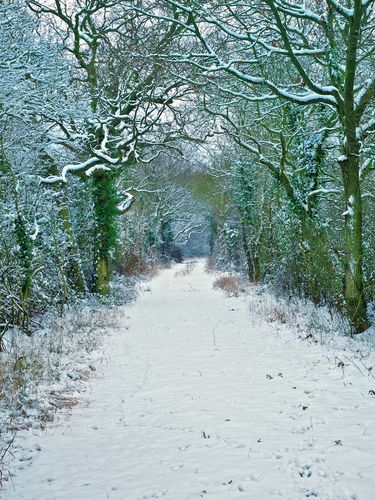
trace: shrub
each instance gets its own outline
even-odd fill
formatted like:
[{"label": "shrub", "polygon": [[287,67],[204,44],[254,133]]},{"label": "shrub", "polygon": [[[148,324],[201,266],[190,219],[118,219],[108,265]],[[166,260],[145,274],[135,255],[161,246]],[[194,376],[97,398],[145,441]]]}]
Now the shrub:
[{"label": "shrub", "polygon": [[240,277],[232,275],[228,275],[226,276],[222,276],[218,278],[214,282],[213,287],[216,289],[222,289],[227,296],[232,296],[237,297],[240,293],[244,293],[246,290],[245,286],[244,279]]}]

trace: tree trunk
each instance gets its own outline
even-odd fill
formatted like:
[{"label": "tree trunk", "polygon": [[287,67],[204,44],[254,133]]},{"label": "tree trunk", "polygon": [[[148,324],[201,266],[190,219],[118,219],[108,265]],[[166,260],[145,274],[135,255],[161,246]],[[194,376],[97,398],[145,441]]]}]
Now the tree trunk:
[{"label": "tree trunk", "polygon": [[18,213],[15,222],[15,229],[16,237],[19,249],[19,257],[22,270],[22,280],[20,290],[20,304],[21,308],[17,314],[17,324],[20,324],[26,331],[28,328],[29,318],[30,310],[29,312],[30,299],[32,294],[33,280],[33,243],[28,232],[25,220],[19,212],[18,203],[16,209]]},{"label": "tree trunk", "polygon": [[367,329],[369,325],[366,315],[366,304],[364,295],[363,276],[362,217],[362,205],[359,170],[360,144],[357,137],[358,118],[355,111],[355,82],[358,64],[357,54],[361,33],[361,22],[364,10],[361,0],[353,0],[353,15],[350,19],[346,55],[344,92],[344,100],[341,112],[341,119],[343,124],[345,141],[344,150],[344,155],[339,161],[342,173],[344,187],[345,215],[345,265],[344,288],[345,305],[352,327],[353,333],[360,333]]},{"label": "tree trunk", "polygon": [[107,172],[98,174],[93,179],[93,195],[95,219],[95,237],[94,260],[94,292],[104,296],[109,294],[110,285],[110,259],[118,240],[118,226],[117,222],[119,214],[118,205],[118,197],[113,174]]},{"label": "tree trunk", "polygon": [[96,261],[95,280],[95,284],[94,291],[99,294],[105,296],[109,294],[109,255],[103,255],[98,257],[98,260]]},{"label": "tree trunk", "polygon": [[362,232],[362,204],[359,171],[359,144],[350,149],[347,143],[347,154],[340,163],[344,183],[345,219],[345,262],[344,293],[346,310],[352,326],[353,333],[360,333],[367,329],[369,325],[366,313],[366,303],[364,294],[363,275],[363,255]]},{"label": "tree trunk", "polygon": [[86,284],[80,261],[79,249],[78,249],[73,232],[73,229],[68,205],[64,201],[60,208],[59,213],[63,229],[68,241],[67,250],[67,260],[66,271],[68,282],[71,288],[80,293],[84,293],[86,290]]},{"label": "tree trunk", "polygon": [[256,254],[256,249],[252,252],[251,246],[251,242],[249,243],[247,236],[249,229],[248,224],[242,219],[242,215],[241,213],[242,233],[242,237],[243,249],[245,254],[248,274],[249,281],[252,283],[259,283],[261,280],[260,265],[258,256]]},{"label": "tree trunk", "polygon": [[317,227],[314,227],[313,211],[302,214],[300,222],[301,226],[300,237],[300,247],[303,259],[304,269],[304,276],[307,282],[308,292],[309,296],[314,304],[318,305],[320,302],[320,298],[319,287],[316,281],[316,274],[314,270],[313,260],[314,256],[311,253],[309,241],[312,233],[316,239],[321,237]]},{"label": "tree trunk", "polygon": [[[59,212],[60,224],[67,242],[66,255],[67,262],[63,267],[62,271],[66,274],[66,278],[69,285],[72,289],[79,293],[84,293],[86,290],[86,284],[83,270],[82,269],[79,249],[77,245],[72,224],[68,198],[66,196],[64,187],[59,184],[52,185],[52,189],[59,194],[56,198]],[[52,157],[45,153],[43,158],[49,165],[48,171],[50,175],[58,175],[59,171],[57,166]]]}]

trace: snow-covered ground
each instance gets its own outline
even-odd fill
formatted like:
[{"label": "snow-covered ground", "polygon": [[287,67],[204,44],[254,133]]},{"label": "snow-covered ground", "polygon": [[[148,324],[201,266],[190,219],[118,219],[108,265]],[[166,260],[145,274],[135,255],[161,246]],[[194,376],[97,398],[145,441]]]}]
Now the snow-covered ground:
[{"label": "snow-covered ground", "polygon": [[319,498],[323,500],[373,500],[375,496],[375,398],[368,392],[375,389],[375,381],[371,370],[374,354],[364,359],[360,353],[368,348],[363,340],[332,342],[327,346],[300,339],[295,329],[254,321],[254,313],[249,304],[254,297],[243,295],[229,298],[211,286],[214,278],[204,272],[204,261],[199,261],[191,271],[182,264],[164,271],[147,285],[136,304],[124,307],[123,329],[105,340],[105,362],[96,372],[80,405],[72,410],[71,415],[62,413],[43,433],[34,429],[20,433],[16,440],[12,480],[0,494],[3,499],[32,500],[95,500],[106,499],[131,500],[161,498],[172,500],[212,499],[223,500],[240,499],[251,500]]}]

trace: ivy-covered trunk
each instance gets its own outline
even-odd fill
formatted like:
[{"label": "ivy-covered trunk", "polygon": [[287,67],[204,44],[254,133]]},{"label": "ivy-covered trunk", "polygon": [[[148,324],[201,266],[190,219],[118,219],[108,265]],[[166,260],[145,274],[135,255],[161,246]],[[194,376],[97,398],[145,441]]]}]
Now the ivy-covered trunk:
[{"label": "ivy-covered trunk", "polygon": [[347,144],[347,154],[340,162],[343,177],[345,210],[344,214],[345,220],[345,261],[344,292],[345,304],[348,316],[351,322],[354,333],[360,333],[367,329],[369,325],[366,314],[366,303],[364,294],[363,273],[363,253],[362,230],[362,205],[359,170],[359,161],[358,157],[359,147],[355,147],[350,150],[350,144]]},{"label": "ivy-covered trunk", "polygon": [[19,209],[17,208],[18,213],[15,219],[15,233],[19,251],[18,249],[19,260],[22,271],[20,291],[20,304],[21,308],[17,312],[16,323],[20,325],[27,330],[29,319],[29,304],[32,293],[33,279],[33,243],[28,231],[26,222],[23,216],[19,213]]},{"label": "ivy-covered trunk", "polygon": [[[251,177],[252,173],[251,168],[246,169],[243,164],[240,164],[237,174],[238,182],[236,199],[241,223],[242,239],[242,245],[246,260],[248,277],[250,282],[261,282],[261,273],[258,253],[258,249],[260,241],[260,235],[255,236],[256,228],[256,221],[253,213],[254,209],[254,190]],[[262,230],[258,228],[260,232]]]},{"label": "ivy-covered trunk", "polygon": [[246,215],[244,214],[244,210],[240,209],[241,224],[242,234],[242,243],[245,256],[246,260],[247,270],[249,281],[253,283],[257,283],[261,281],[261,275],[259,258],[257,254],[257,250],[256,245],[254,245],[252,241],[249,241],[249,235],[252,229],[249,224]]},{"label": "ivy-covered trunk", "polygon": [[363,271],[362,212],[362,206],[360,176],[360,153],[361,145],[357,135],[360,114],[358,115],[355,105],[355,81],[358,67],[357,54],[361,33],[361,22],[363,14],[363,6],[360,0],[355,0],[353,7],[353,15],[348,24],[348,42],[346,54],[346,65],[344,89],[344,99],[341,116],[344,132],[344,142],[343,155],[339,160],[342,174],[344,189],[345,215],[345,260],[344,293],[346,310],[351,323],[353,333],[360,333],[367,329],[369,325],[366,314],[366,303],[364,294]]},{"label": "ivy-covered trunk", "polygon": [[75,292],[82,293],[86,291],[86,285],[81,263],[79,252],[75,238],[71,218],[69,207],[65,199],[61,204],[59,212],[62,228],[67,239],[67,247],[66,251],[67,255],[66,272],[69,285]]},{"label": "ivy-covered trunk", "polygon": [[[83,270],[82,269],[79,249],[77,245],[72,223],[68,199],[65,193],[65,187],[60,184],[53,184],[52,188],[58,195],[56,198],[59,216],[59,226],[62,230],[64,239],[66,243],[66,262],[63,263],[61,271],[65,274],[64,278],[68,287],[79,293],[84,293],[86,290],[86,284]],[[41,157],[48,165],[48,171],[49,175],[58,175],[59,171],[54,159],[46,153]]]},{"label": "ivy-covered trunk", "polygon": [[119,211],[117,206],[119,201],[116,189],[114,174],[109,172],[99,173],[93,178],[93,194],[95,225],[94,244],[94,280],[93,291],[101,295],[108,295],[109,291],[110,273],[110,261],[117,245],[118,237],[118,221]]},{"label": "ivy-covered trunk", "polygon": [[306,212],[302,217],[300,221],[301,226],[300,237],[300,248],[303,260],[304,268],[304,276],[307,284],[308,290],[307,290],[310,297],[314,304],[320,304],[320,299],[319,286],[317,282],[314,261],[315,255],[312,254],[310,247],[309,241],[312,235],[315,238],[321,238],[322,236],[314,223],[315,222],[311,215]]}]

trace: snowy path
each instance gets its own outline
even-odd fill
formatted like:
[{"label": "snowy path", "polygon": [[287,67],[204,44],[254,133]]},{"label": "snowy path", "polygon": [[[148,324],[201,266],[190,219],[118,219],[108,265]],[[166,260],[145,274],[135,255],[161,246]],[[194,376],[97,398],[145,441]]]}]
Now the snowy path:
[{"label": "snowy path", "polygon": [[131,500],[161,498],[172,500],[190,500],[202,498],[216,500],[244,499],[251,500],[319,498],[323,500],[375,500],[375,399],[368,396],[368,380],[354,370],[345,375],[325,356],[323,347],[311,346],[283,333],[279,337],[270,326],[254,326],[250,319],[246,297],[225,298],[223,293],[212,289],[212,278],[203,272],[203,263],[199,262],[190,274],[183,273],[184,264],[163,272],[150,283],[151,292],[145,291],[136,304],[126,308],[124,322],[128,326],[108,340],[106,350],[107,366],[92,381],[87,404],[74,409],[71,416],[63,416],[43,434],[30,431],[23,440],[24,451],[13,484],[0,494],[3,499],[32,500]]}]

